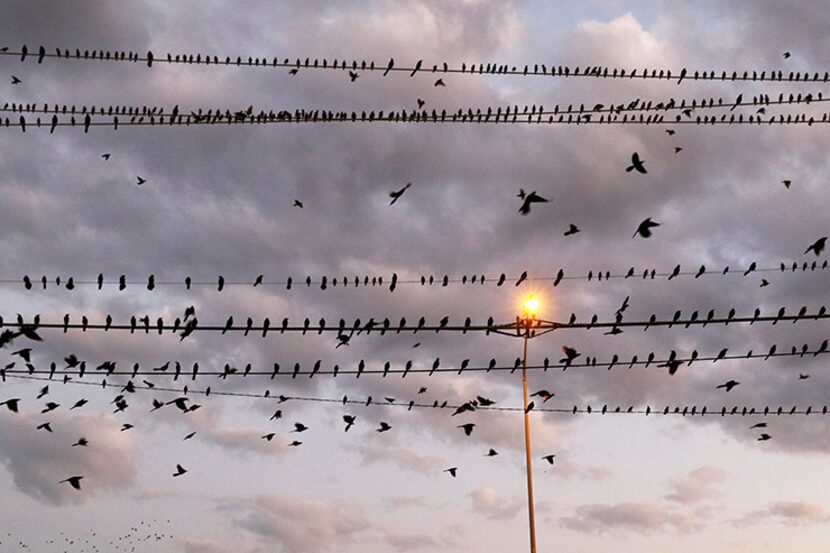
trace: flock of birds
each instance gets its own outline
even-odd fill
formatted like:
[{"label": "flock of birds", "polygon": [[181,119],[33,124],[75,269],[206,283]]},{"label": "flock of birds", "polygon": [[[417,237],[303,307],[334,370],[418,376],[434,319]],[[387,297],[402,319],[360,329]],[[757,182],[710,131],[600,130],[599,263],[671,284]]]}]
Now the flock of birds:
[{"label": "flock of birds", "polygon": [[[132,526],[124,533],[113,537],[104,544],[98,544],[102,538],[106,540],[97,530],[90,529],[85,536],[70,535],[65,532],[60,532],[58,537],[46,539],[36,544],[30,544],[9,532],[0,537],[0,551],[8,551],[8,547],[14,547],[21,551],[30,551],[37,553],[56,551],[56,547],[64,553],[105,553],[114,552],[133,553],[144,549],[143,545],[153,547],[176,538],[172,533],[167,533],[158,528],[162,523],[155,519],[146,521],[142,520],[136,525]],[[166,520],[167,525],[172,521]]]}]

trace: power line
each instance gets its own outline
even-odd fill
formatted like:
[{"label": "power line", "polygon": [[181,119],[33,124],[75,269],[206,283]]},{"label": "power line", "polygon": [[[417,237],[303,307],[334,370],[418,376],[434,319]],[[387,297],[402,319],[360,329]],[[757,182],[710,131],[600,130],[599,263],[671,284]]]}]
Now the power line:
[{"label": "power line", "polygon": [[[477,108],[475,113],[470,107],[466,112],[468,116],[480,113],[501,114],[519,114],[523,116],[610,114],[621,114],[625,112],[657,112],[682,111],[688,117],[696,110],[721,109],[734,109],[742,107],[764,108],[777,105],[797,105],[829,102],[830,98],[823,98],[821,91],[815,94],[809,93],[779,93],[777,101],[766,94],[754,95],[751,100],[743,101],[739,98],[732,102],[713,97],[688,100],[684,98],[659,101],[637,99],[626,103],[594,103],[586,108],[583,100],[577,108],[573,102],[566,108],[556,104],[554,110],[545,110],[543,105],[532,105],[530,111],[525,104],[520,114],[518,105],[513,106]],[[177,105],[171,110],[158,106],[130,106],[120,105],[78,107],[74,104],[54,104],[52,108],[45,102],[40,109],[36,103],[25,103],[6,102],[0,111],[23,114],[47,114],[96,117],[103,116],[167,116],[179,119],[179,109]],[[182,121],[196,122],[222,115],[223,120],[238,119],[267,118],[270,113],[278,113],[285,110],[258,111],[255,115],[246,111],[196,108],[182,110]],[[410,110],[410,118],[417,114],[429,116],[431,110]],[[295,118],[299,116],[300,110],[294,110]]]},{"label": "power line", "polygon": [[[0,375],[25,374],[29,375],[48,374],[51,378],[69,376],[129,376],[133,378],[141,376],[172,377],[174,381],[179,379],[196,381],[199,377],[216,376],[222,378],[234,377],[241,378],[267,376],[272,380],[278,377],[319,377],[323,376],[354,375],[358,378],[363,375],[401,375],[403,379],[409,374],[437,374],[488,373],[513,372],[521,368],[521,358],[517,358],[512,365],[501,364],[493,357],[487,365],[469,365],[469,358],[456,365],[442,366],[439,357],[425,362],[421,368],[415,366],[412,360],[394,364],[389,361],[372,362],[369,368],[362,359],[352,368],[342,368],[337,364],[330,368],[324,367],[321,359],[304,367],[299,363],[275,363],[270,370],[252,368],[252,364],[225,364],[223,370],[203,370],[197,362],[188,370],[181,362],[169,361],[160,366],[142,369],[139,363],[134,363],[132,370],[117,370],[117,362],[107,361],[87,369],[85,361],[73,360],[73,366],[58,370],[57,363],[52,362],[50,370],[37,369],[32,364],[28,369],[0,368]],[[695,363],[743,360],[767,360],[793,357],[802,359],[806,356],[814,358],[828,353],[828,339],[820,345],[811,350],[807,343],[799,347],[794,346],[788,351],[778,351],[777,345],[770,346],[766,353],[756,353],[750,349],[744,354],[728,354],[729,348],[724,348],[717,354],[699,356],[697,350],[686,356],[677,357],[676,351],[657,359],[653,351],[646,355],[633,355],[627,360],[617,353],[610,358],[599,362],[596,357],[587,356],[584,362],[551,362],[546,356],[544,364],[528,365],[526,369],[541,371],[592,368],[605,369],[643,367],[691,366]]]},{"label": "power line", "polygon": [[[794,406],[790,408],[765,406],[761,408],[742,406],[722,407],[716,410],[705,406],[666,406],[662,410],[649,407],[622,406],[610,407],[606,404],[598,408],[589,406],[581,407],[575,405],[571,408],[539,407],[533,409],[530,413],[575,414],[628,414],[698,416],[777,416],[804,415],[827,415],[829,410],[826,405],[814,410],[812,406],[805,408]],[[276,401],[280,403],[293,402],[304,402],[348,405],[414,409],[459,410],[463,405],[445,403],[418,403],[413,400],[406,402],[372,401],[371,396],[365,400],[349,399],[346,395],[343,399],[317,397],[255,394],[242,392],[213,391],[208,388],[203,390],[140,385],[131,384],[130,388],[137,390],[164,392],[186,395],[222,396]],[[497,412],[511,412],[524,411],[523,407],[489,406],[477,405],[467,410],[474,411]],[[100,383],[69,380],[63,384],[83,385],[104,388],[110,387],[126,388],[125,384],[109,383],[105,380]],[[48,381],[48,378],[20,375],[10,375],[11,378],[40,381]]]},{"label": "power line", "polygon": [[288,68],[292,69],[353,71],[358,73],[382,71],[384,76],[390,73],[408,73],[413,76],[417,73],[448,74],[534,76],[545,76],[565,78],[578,78],[674,80],[679,84],[683,81],[762,82],[827,82],[830,78],[830,73],[788,72],[777,70],[720,72],[682,69],[673,73],[668,69],[635,69],[612,68],[604,66],[571,67],[566,65],[551,64],[549,70],[547,64],[519,65],[490,63],[483,63],[450,67],[447,62],[424,65],[422,60],[412,66],[395,65],[393,58],[385,64],[355,60],[335,59],[330,62],[326,59],[296,58],[293,61],[285,56],[281,61],[275,56],[271,58],[225,56],[196,54],[178,54],[168,53],[157,56],[150,51],[143,55],[132,51],[74,50],[56,48],[53,52],[49,52],[41,45],[37,54],[29,52],[25,45],[18,51],[7,50],[0,52],[4,56],[19,57],[21,62],[27,59],[36,59],[39,64],[45,59],[143,63],[150,67],[157,64],[205,65],[266,68]]},{"label": "power line", "polygon": [[745,277],[755,273],[779,272],[783,274],[826,270],[830,264],[826,260],[819,265],[818,261],[786,264],[782,261],[778,267],[758,267],[754,261],[746,270],[731,270],[729,265],[721,269],[707,270],[704,264],[697,271],[684,271],[679,263],[672,271],[658,271],[654,269],[636,269],[632,266],[626,273],[612,273],[608,270],[595,272],[591,269],[585,274],[569,275],[561,268],[555,276],[528,276],[526,270],[521,277],[508,277],[506,273],[501,273],[498,278],[488,277],[482,273],[458,277],[422,275],[418,278],[399,278],[395,272],[389,277],[375,275],[331,277],[325,276],[313,278],[309,275],[304,279],[266,280],[263,274],[252,280],[230,281],[221,276],[212,281],[194,280],[189,276],[181,280],[161,280],[150,274],[146,281],[130,280],[123,274],[117,280],[105,279],[102,272],[97,279],[68,277],[54,277],[50,280],[46,275],[34,280],[26,274],[23,278],[0,278],[0,284],[22,284],[26,290],[46,290],[51,281],[55,286],[72,290],[77,286],[97,286],[100,291],[105,286],[118,286],[120,292],[131,286],[143,286],[151,292],[158,286],[178,286],[189,290],[193,287],[216,287],[219,292],[226,287],[262,287],[282,286],[289,290],[314,286],[324,290],[335,288],[384,287],[387,283],[390,291],[394,291],[398,285],[447,286],[451,284],[474,285],[494,284],[499,287],[507,283],[519,285],[523,283],[550,282],[557,287],[562,281],[583,280],[600,282],[615,279],[627,279],[654,280],[658,277],[671,279],[692,276],[696,278],[709,275],[725,276],[740,275]]},{"label": "power line", "polygon": [[309,111],[299,110],[299,118],[286,112],[251,118],[228,119],[223,115],[216,119],[191,121],[189,116],[133,116],[127,121],[123,121],[116,116],[110,121],[93,120],[88,113],[81,123],[71,116],[69,121],[62,121],[54,114],[51,121],[42,121],[39,116],[33,123],[22,115],[15,121],[7,117],[0,120],[0,128],[18,128],[25,133],[27,129],[48,129],[52,132],[59,127],[83,128],[85,132],[94,127],[110,127],[116,130],[120,127],[216,126],[288,124],[380,124],[456,124],[555,125],[575,126],[586,125],[631,125],[646,126],[685,125],[706,126],[743,125],[766,126],[810,126],[830,123],[830,114],[826,112],[821,114],[819,118],[805,114],[772,115],[766,118],[759,114],[724,114],[719,117],[707,115],[684,119],[679,115],[669,121],[659,114],[629,118],[628,114],[594,117],[592,113],[576,116],[540,116],[512,114],[488,115],[484,113],[469,115],[464,112],[433,114],[398,112],[329,112],[317,110]]},{"label": "power line", "polygon": [[[416,334],[420,332],[484,332],[520,336],[525,326],[519,319],[514,323],[495,323],[492,316],[486,324],[473,324],[468,316],[462,325],[449,324],[449,317],[443,318],[439,324],[427,324],[424,317],[420,318],[417,325],[413,326],[403,317],[396,327],[387,317],[380,322],[371,317],[364,325],[359,318],[349,327],[342,319],[339,325],[327,325],[324,318],[314,325],[307,317],[301,326],[291,325],[288,316],[279,325],[271,326],[270,319],[266,318],[261,325],[254,324],[253,319],[248,316],[246,325],[235,325],[232,317],[223,325],[199,325],[195,317],[183,323],[177,320],[178,324],[166,325],[161,317],[153,324],[148,316],[139,318],[132,316],[129,324],[113,324],[109,318],[105,324],[90,323],[84,315],[81,323],[72,323],[68,313],[62,323],[43,323],[37,314],[33,323],[25,323],[21,316],[16,322],[6,321],[0,316],[0,327],[17,328],[77,330],[124,330],[133,333],[144,330],[145,334],[182,331],[188,334],[197,331],[242,332],[247,336],[251,332],[260,333],[264,337],[269,333],[314,333],[321,334],[325,332],[360,334],[374,332],[378,334],[409,332]],[[710,310],[704,318],[700,318],[699,311],[694,311],[689,317],[684,319],[679,309],[672,319],[660,319],[654,314],[646,321],[626,321],[620,318],[614,321],[599,321],[595,314],[590,322],[577,322],[574,314],[567,323],[531,319],[531,332],[534,336],[556,330],[571,329],[616,329],[642,327],[646,330],[650,327],[679,327],[688,328],[693,325],[705,326],[722,324],[770,322],[774,325],[780,322],[816,321],[830,318],[824,305],[815,313],[808,313],[806,306],[800,309],[796,315],[787,315],[785,307],[780,308],[776,315],[762,315],[761,309],[757,308],[752,316],[735,317],[735,310],[731,309],[727,317],[716,317],[714,308]]]}]

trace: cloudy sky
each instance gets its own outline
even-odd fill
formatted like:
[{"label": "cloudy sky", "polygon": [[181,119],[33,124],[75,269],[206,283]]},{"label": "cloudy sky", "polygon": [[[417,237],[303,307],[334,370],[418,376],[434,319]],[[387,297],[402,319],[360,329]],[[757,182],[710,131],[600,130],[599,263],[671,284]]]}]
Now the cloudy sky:
[{"label": "cloudy sky", "polygon": [[[514,321],[523,296],[536,294],[546,320],[610,320],[627,296],[626,322],[735,309],[738,314],[815,311],[827,301],[828,271],[743,273],[754,261],[759,269],[827,259],[804,250],[829,232],[825,126],[563,126],[357,123],[297,125],[83,128],[0,129],[1,316],[54,322],[150,316],[170,322],[192,304],[201,324],[253,321],[384,320]],[[0,352],[1,364],[26,367],[16,350],[32,347],[31,363],[42,371],[73,353],[87,364],[86,384],[8,379],[0,385],[0,401],[20,397],[19,414],[0,406],[0,549],[73,552],[114,549],[176,553],[348,551],[514,551],[528,546],[521,412],[480,410],[456,416],[445,410],[277,400],[276,396],[461,404],[481,394],[508,408],[522,405],[519,372],[297,377],[199,377],[189,388],[273,397],[188,396],[202,407],[186,414],[170,404],[150,414],[153,400],[169,402],[182,394],[157,389],[184,385],[168,376],[137,377],[157,386],[126,394],[129,408],[117,414],[112,403],[130,376],[111,376],[105,389],[93,368],[110,360],[121,370],[200,363],[201,371],[302,366],[383,368],[442,366],[512,365],[523,344],[510,336],[441,333],[357,334],[342,348],[333,335],[196,333],[190,336],[41,330],[43,343],[20,338]],[[240,10],[220,1],[60,2],[5,0],[0,7],[0,46],[144,52],[251,57],[373,61],[378,65],[505,63],[703,71],[825,71],[830,46],[826,5],[816,1],[730,2],[472,0],[249,2]],[[646,552],[826,550],[830,518],[827,421],[823,415],[698,417],[530,413],[539,550]],[[445,110],[513,106],[584,106],[708,99],[829,93],[821,83],[706,82],[468,75],[421,74],[362,72],[354,82],[342,71],[121,63],[0,56],[0,86],[6,102],[89,106],[158,106],[170,110],[371,110]],[[529,389],[555,392],[544,407],[687,406],[822,409],[830,379],[819,355],[684,364],[673,377],[653,364],[529,372]],[[599,360],[677,356],[759,353],[817,348],[828,336],[824,320],[624,331],[562,329],[530,341],[529,364],[558,360],[565,344]],[[652,270],[666,274],[678,265],[692,273],[702,265],[719,274],[648,279],[565,279],[555,289],[546,277]],[[296,282],[381,274],[387,286],[308,288]],[[486,285],[387,285],[393,272],[402,280],[487,275]],[[764,114],[823,114],[822,104],[767,107]],[[184,278],[213,283],[221,274],[228,283],[249,283],[262,274],[267,285],[183,286]],[[548,198],[521,217],[519,188]],[[648,216],[660,224],[649,239],[631,236]],[[519,287],[494,285],[501,272],[513,280],[526,270],[531,278]],[[645,161],[648,173],[626,172],[634,151]],[[80,492],[59,480],[84,475]],[[389,192],[411,185],[391,207]],[[728,393],[715,387],[730,380],[741,383]],[[113,284],[121,274],[131,283],[122,292]],[[102,290],[90,284],[101,272],[107,281]],[[346,434],[343,414],[358,417]],[[476,424],[468,438],[457,425]],[[296,286],[270,285],[291,276]],[[752,105],[731,112],[756,115]],[[189,472],[174,479],[177,463]],[[148,275],[161,284],[147,291]],[[572,223],[582,232],[563,236]],[[44,415],[47,401],[61,405]],[[298,421],[309,430],[290,433]],[[540,458],[555,453],[553,467]]]}]

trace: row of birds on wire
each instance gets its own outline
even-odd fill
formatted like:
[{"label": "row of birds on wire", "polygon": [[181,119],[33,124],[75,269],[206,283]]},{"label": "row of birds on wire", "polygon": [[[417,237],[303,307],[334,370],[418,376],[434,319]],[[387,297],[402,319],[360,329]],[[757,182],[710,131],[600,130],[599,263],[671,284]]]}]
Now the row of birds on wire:
[{"label": "row of birds on wire", "polygon": [[315,324],[307,316],[301,325],[291,325],[290,318],[283,318],[281,324],[272,326],[270,318],[266,317],[261,325],[255,324],[252,317],[247,317],[245,325],[236,324],[233,315],[229,316],[224,325],[199,325],[194,306],[186,308],[183,318],[177,317],[171,325],[160,316],[154,323],[149,316],[131,316],[128,324],[116,324],[109,313],[102,323],[90,323],[87,315],[81,315],[81,323],[73,323],[70,313],[65,314],[62,322],[42,322],[38,313],[28,323],[19,313],[13,323],[0,316],[0,328],[9,327],[0,334],[0,347],[23,331],[35,334],[37,329],[71,330],[129,330],[131,334],[143,330],[145,334],[171,332],[183,340],[197,331],[242,332],[244,337],[255,331],[265,338],[269,332],[283,334],[287,332],[307,334],[336,333],[338,343],[345,345],[355,335],[375,333],[377,335],[426,332],[473,332],[496,333],[519,337],[527,334],[531,337],[549,331],[567,329],[610,329],[606,334],[615,335],[623,333],[623,328],[680,327],[688,329],[693,325],[702,327],[719,324],[768,322],[774,325],[780,322],[819,321],[830,317],[824,305],[812,314],[805,305],[795,314],[788,314],[786,307],[782,307],[774,314],[765,315],[761,308],[756,308],[752,315],[737,317],[735,308],[731,308],[726,317],[718,317],[715,309],[710,309],[704,318],[697,309],[685,318],[681,309],[676,311],[671,319],[658,319],[656,313],[642,321],[628,321],[623,319],[623,313],[628,305],[628,296],[616,313],[613,321],[600,321],[595,313],[588,322],[579,322],[573,312],[566,323],[546,321],[532,317],[523,320],[519,315],[514,323],[497,324],[494,317],[489,317],[485,325],[474,324],[468,316],[461,325],[451,325],[449,316],[442,317],[438,324],[428,323],[426,317],[419,317],[417,324],[409,324],[404,316],[396,326],[387,318],[380,320],[370,318],[364,322],[358,317],[350,326],[343,317],[335,324],[328,324],[323,317]]},{"label": "row of birds on wire", "polygon": [[72,116],[63,119],[54,114],[47,122],[38,117],[32,121],[21,114],[17,119],[6,117],[0,119],[0,128],[18,128],[24,133],[29,129],[48,129],[52,134],[58,127],[81,128],[87,133],[93,127],[110,127],[116,130],[120,127],[182,127],[216,125],[312,124],[353,123],[422,124],[475,124],[582,125],[644,125],[648,126],[687,125],[703,126],[730,125],[782,126],[787,125],[811,126],[830,123],[830,115],[827,111],[819,114],[798,113],[778,114],[750,114],[694,115],[689,111],[685,120],[681,114],[667,120],[663,114],[631,116],[627,113],[621,116],[600,114],[597,118],[595,114],[550,116],[500,113],[501,107],[491,113],[487,111],[469,109],[466,113],[462,108],[452,113],[445,110],[429,112],[398,110],[365,111],[297,110],[293,113],[286,110],[248,116],[243,112],[237,112],[228,117],[223,113],[194,118],[190,115],[168,116],[133,116],[126,120],[114,116],[108,120],[94,119],[88,112],[80,122]]},{"label": "row of birds on wire", "polygon": [[[756,108],[756,113],[764,114],[768,106],[787,106],[829,102],[830,98],[825,99],[821,91],[814,93],[779,93],[777,97],[766,94],[756,94],[745,100],[741,92],[732,102],[723,99],[711,97],[698,99],[672,98],[662,101],[638,99],[625,103],[604,102],[589,104],[584,103],[563,105],[555,104],[553,110],[545,110],[544,105],[525,105],[520,109],[519,105],[507,105],[503,107],[488,107],[482,113],[530,116],[599,114],[604,113],[621,115],[625,112],[666,112],[676,110],[689,117],[696,110],[733,109],[748,107]],[[244,110],[218,109],[207,109],[181,110],[177,104],[168,113],[163,106],[90,105],[60,104],[56,103],[51,107],[47,102],[38,107],[37,103],[4,102],[0,112],[27,114],[37,113],[62,115],[121,116],[134,117],[167,116],[175,119],[181,116],[188,117],[194,122],[211,119],[221,114],[224,119],[247,120],[281,111],[276,109],[258,111],[255,116],[253,104]],[[417,110],[423,110],[428,102],[417,97]],[[471,108],[467,109],[468,116],[473,113]]]},{"label": "row of birds on wire", "polygon": [[[255,57],[182,54],[167,53],[158,57],[149,49],[146,54],[130,51],[89,50],[56,48],[51,52],[41,45],[36,52],[30,52],[25,43],[17,52],[7,47],[0,48],[0,56],[19,57],[21,63],[34,58],[39,65],[46,59],[145,63],[150,68],[155,63],[274,68],[291,68],[289,73],[295,75],[302,69],[327,69],[347,71],[353,83],[362,72],[383,71],[382,76],[395,72],[404,72],[413,77],[420,72],[433,74],[440,73],[537,76],[570,77],[587,77],[609,79],[640,79],[676,80],[678,85],[685,81],[711,80],[728,81],[829,82],[830,73],[772,70],[738,71],[690,70],[685,67],[673,74],[671,70],[665,69],[627,69],[596,65],[580,67],[557,64],[534,64],[516,65],[491,63],[465,64],[453,68],[446,62],[424,65],[424,60],[419,60],[413,65],[397,65],[393,56],[385,65],[372,61],[312,59],[308,57],[301,59]],[[787,60],[791,53],[785,52],[782,57]]]},{"label": "row of birds on wire", "polygon": [[[50,285],[58,288],[63,287],[71,291],[77,286],[96,286],[99,291],[106,286],[117,286],[119,291],[124,291],[129,286],[143,286],[150,292],[161,286],[178,286],[190,290],[194,287],[215,287],[220,293],[225,287],[246,286],[250,287],[267,286],[279,286],[296,289],[318,287],[322,290],[339,287],[383,287],[385,280],[393,293],[398,285],[442,286],[494,283],[499,287],[507,283],[518,285],[552,281],[554,287],[567,280],[608,281],[612,279],[630,279],[653,280],[659,277],[665,277],[669,280],[690,276],[697,278],[707,275],[748,275],[754,273],[773,272],[790,273],[827,270],[829,264],[826,260],[821,263],[794,262],[789,266],[782,261],[778,267],[758,267],[757,262],[753,262],[744,270],[736,271],[727,266],[722,269],[709,269],[703,264],[695,271],[684,271],[679,263],[670,271],[659,271],[654,268],[639,270],[632,266],[626,273],[613,273],[609,270],[595,272],[591,269],[584,275],[566,274],[564,269],[560,269],[555,276],[529,276],[525,270],[519,277],[508,277],[506,273],[501,273],[497,279],[482,274],[464,275],[460,277],[422,275],[418,278],[400,279],[395,272],[388,278],[382,275],[346,277],[308,277],[301,279],[269,280],[262,273],[253,279],[229,281],[220,275],[215,281],[194,280],[189,276],[180,281],[157,280],[154,274],[149,275],[145,281],[130,280],[123,274],[116,279],[107,279],[102,272],[94,279],[65,278],[60,276],[35,278],[25,275],[21,278],[0,278],[0,284],[22,284],[26,290],[47,290]],[[827,237],[821,237],[806,251],[823,251]]]},{"label": "row of birds on wire", "polygon": [[[51,362],[48,370],[38,368],[32,363],[30,347],[10,352],[24,363],[25,369],[16,369],[16,361],[6,364],[0,371],[0,377],[15,374],[48,374],[50,380],[56,376],[66,379],[75,376],[82,379],[87,375],[124,376],[167,376],[176,381],[180,378],[194,380],[214,376],[224,380],[230,377],[267,376],[272,380],[278,377],[304,377],[348,375],[380,375],[384,377],[399,374],[404,378],[410,374],[456,374],[481,372],[486,373],[514,372],[523,367],[522,358],[516,358],[512,364],[503,364],[492,357],[487,364],[472,364],[469,358],[448,366],[442,366],[440,357],[416,365],[412,358],[401,364],[401,368],[389,361],[378,361],[368,364],[361,358],[353,368],[324,364],[321,359],[309,364],[299,363],[274,363],[272,369],[254,368],[252,363],[225,363],[221,370],[214,368],[203,369],[197,361],[188,370],[181,361],[168,361],[143,368],[140,363],[133,363],[132,369],[118,369],[118,361],[89,362],[79,359],[73,353],[64,359],[65,367],[59,369],[57,362]],[[556,362],[547,357],[539,364],[530,363],[524,367],[531,371],[561,370],[587,368],[603,368],[609,371],[616,367],[630,369],[637,367],[667,368],[673,376],[681,366],[690,366],[694,363],[751,360],[767,361],[771,359],[817,357],[828,353],[828,340],[824,339],[819,346],[810,347],[807,343],[779,351],[777,343],[770,346],[765,353],[750,349],[744,353],[729,353],[735,348],[723,347],[716,354],[702,355],[695,348],[688,355],[678,354],[675,349],[658,358],[653,351],[643,357],[633,353],[628,359],[617,353],[611,355],[610,359],[599,361],[596,356],[583,356],[584,361],[575,362],[582,354],[573,348],[563,345],[564,357]],[[809,374],[799,373],[799,380],[809,379]]]}]

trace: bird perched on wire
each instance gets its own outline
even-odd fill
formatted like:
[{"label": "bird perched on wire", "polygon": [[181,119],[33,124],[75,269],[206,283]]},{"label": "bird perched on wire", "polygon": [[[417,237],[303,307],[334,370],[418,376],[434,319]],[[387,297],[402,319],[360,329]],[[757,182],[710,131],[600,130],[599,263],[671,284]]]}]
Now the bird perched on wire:
[{"label": "bird perched on wire", "polygon": [[549,202],[549,200],[539,195],[534,191],[528,194],[524,194],[523,190],[520,190],[520,196],[523,200],[522,206],[519,208],[518,212],[523,215],[528,215],[531,210],[531,203],[542,203]]}]

